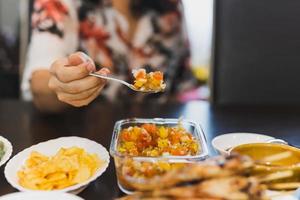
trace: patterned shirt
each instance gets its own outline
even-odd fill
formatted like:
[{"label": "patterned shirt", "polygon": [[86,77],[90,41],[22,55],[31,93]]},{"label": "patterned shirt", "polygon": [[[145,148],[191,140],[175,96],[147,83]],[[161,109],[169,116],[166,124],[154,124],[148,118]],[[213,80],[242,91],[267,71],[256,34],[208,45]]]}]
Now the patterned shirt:
[{"label": "patterned shirt", "polygon": [[[109,0],[102,1],[102,3],[91,3],[91,1],[69,0],[35,0],[34,5],[34,10],[32,14],[32,33],[21,87],[24,100],[29,100],[32,98],[30,90],[30,81],[32,72],[41,69],[49,69],[53,61],[66,56],[78,50],[86,52],[95,62],[97,66],[108,67],[112,71],[114,75],[126,80],[130,80],[132,68],[133,69],[147,66],[150,70],[160,70],[164,72],[169,80],[174,79],[174,75],[178,69],[177,67],[182,60],[183,55],[188,55],[187,41],[185,35],[183,19],[181,9],[181,2],[178,3],[178,9],[173,12],[166,13],[162,15],[154,11],[150,11],[142,15],[138,20],[137,26],[133,38],[129,39],[128,34],[129,28],[127,20],[114,8]],[[110,82],[102,94],[112,99],[118,94],[121,87],[116,83]]]}]

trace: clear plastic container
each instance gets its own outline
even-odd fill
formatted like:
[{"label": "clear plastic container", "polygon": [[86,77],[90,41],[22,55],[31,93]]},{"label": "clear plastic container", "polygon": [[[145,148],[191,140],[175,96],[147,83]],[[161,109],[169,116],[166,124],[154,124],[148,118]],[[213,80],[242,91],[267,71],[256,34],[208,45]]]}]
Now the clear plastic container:
[{"label": "clear plastic container", "polygon": [[[204,159],[208,156],[208,151],[206,139],[201,127],[197,124],[191,121],[179,119],[161,119],[163,118],[145,119],[133,118],[118,121],[114,126],[113,135],[110,147],[110,154],[114,159],[118,181],[118,185],[122,191],[128,194],[131,193],[137,189],[142,189],[152,183],[154,178],[159,183],[159,177],[169,169],[185,166],[188,163],[198,162]],[[146,123],[149,123],[157,125],[161,125],[171,127],[178,126],[179,124],[185,128],[189,133],[191,133],[198,142],[199,150],[197,154],[192,156],[166,156],[152,157],[130,156],[126,156],[117,151],[118,140],[121,130],[130,126],[139,126]],[[126,175],[126,171],[129,166],[134,168],[143,172],[143,166],[154,167],[158,166],[163,169],[161,173],[154,177],[150,178],[134,178],[130,176]]]}]

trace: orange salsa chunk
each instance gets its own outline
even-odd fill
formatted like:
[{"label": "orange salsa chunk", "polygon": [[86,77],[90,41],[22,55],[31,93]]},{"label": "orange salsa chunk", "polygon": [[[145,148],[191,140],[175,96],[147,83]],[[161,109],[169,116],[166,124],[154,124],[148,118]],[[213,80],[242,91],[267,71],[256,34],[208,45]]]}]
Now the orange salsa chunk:
[{"label": "orange salsa chunk", "polygon": [[137,70],[134,70],[133,73],[134,79],[135,77],[134,84],[135,88],[136,88],[143,91],[149,91],[147,90],[154,91],[160,91],[164,90],[166,86],[164,83],[164,77],[162,72],[158,71],[148,73],[147,74],[145,69],[141,69]]}]

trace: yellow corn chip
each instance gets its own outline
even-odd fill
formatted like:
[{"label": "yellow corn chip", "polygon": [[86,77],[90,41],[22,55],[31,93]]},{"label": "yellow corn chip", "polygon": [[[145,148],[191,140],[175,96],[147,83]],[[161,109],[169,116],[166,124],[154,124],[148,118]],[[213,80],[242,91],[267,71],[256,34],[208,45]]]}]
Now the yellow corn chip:
[{"label": "yellow corn chip", "polygon": [[31,154],[27,160],[25,165],[17,174],[19,181],[20,185],[26,188],[36,190],[49,190],[62,189],[76,184],[81,183],[89,179],[94,174],[101,164],[100,160],[96,154],[91,154],[87,153],[84,149],[76,147],[71,147],[69,148],[61,148],[54,156],[50,157],[44,155],[34,151]]}]

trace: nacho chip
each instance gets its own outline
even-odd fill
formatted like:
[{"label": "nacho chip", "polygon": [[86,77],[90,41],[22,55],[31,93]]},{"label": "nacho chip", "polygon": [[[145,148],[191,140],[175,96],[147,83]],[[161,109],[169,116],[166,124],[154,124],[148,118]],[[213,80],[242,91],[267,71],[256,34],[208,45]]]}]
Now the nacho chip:
[{"label": "nacho chip", "polygon": [[40,153],[35,151],[31,153],[25,164],[19,172],[18,170],[19,183],[24,187],[29,189],[38,190],[51,190],[62,189],[76,184],[81,183],[87,180],[94,175],[96,171],[101,165],[101,161],[96,154],[91,154],[87,153],[84,149],[76,147],[71,147],[69,148],[62,148],[58,151],[56,155],[48,157]]}]

